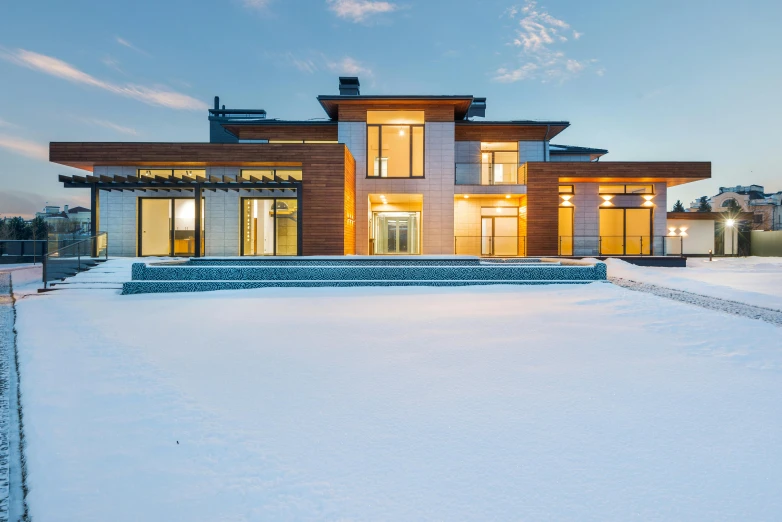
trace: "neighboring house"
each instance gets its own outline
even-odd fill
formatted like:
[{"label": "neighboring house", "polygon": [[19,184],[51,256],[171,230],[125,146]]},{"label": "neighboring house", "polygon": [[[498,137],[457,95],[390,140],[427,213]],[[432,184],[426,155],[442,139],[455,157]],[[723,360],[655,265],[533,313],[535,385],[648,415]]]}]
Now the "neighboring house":
[{"label": "neighboring house", "polygon": [[188,256],[466,254],[493,256],[606,255],[663,255],[667,227],[667,187],[711,177],[709,162],[598,162],[607,150],[550,144],[570,124],[565,121],[485,121],[486,99],[465,95],[360,95],[358,78],[342,77],[338,94],[317,96],[327,118],[299,121],[268,119],[264,110],[225,109],[217,98],[209,114],[210,138],[209,143],[50,143],[50,161],[87,171],[84,175],[59,176],[65,187],[89,189],[98,220],[92,223],[92,231],[107,231],[111,256],[184,255]]},{"label": "neighboring house", "polygon": [[69,205],[65,205],[61,212],[59,206],[46,205],[42,212],[36,212],[36,217],[41,217],[45,220],[51,231],[62,232],[90,232],[91,214],[90,209],[78,206],[69,209]]},{"label": "neighboring house", "polygon": [[753,214],[748,212],[742,212],[728,219],[722,212],[690,212],[668,212],[667,217],[668,236],[666,240],[666,249],[668,254],[696,255],[735,255],[739,253],[739,232],[740,224],[752,222]]},{"label": "neighboring house", "polygon": [[[765,231],[782,230],[782,191],[774,193],[765,193],[763,186],[757,185],[749,186],[720,187],[718,194],[708,199],[713,211],[720,212],[728,210],[732,204],[731,200],[735,201],[741,208],[743,212],[753,213],[753,230],[761,230]],[[689,211],[697,211],[700,201],[696,200],[691,205]]]}]

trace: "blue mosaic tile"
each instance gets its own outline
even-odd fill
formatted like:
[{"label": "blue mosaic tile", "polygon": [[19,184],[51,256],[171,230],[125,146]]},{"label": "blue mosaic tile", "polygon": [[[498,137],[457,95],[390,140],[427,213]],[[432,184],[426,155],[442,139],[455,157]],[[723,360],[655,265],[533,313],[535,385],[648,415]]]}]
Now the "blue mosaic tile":
[{"label": "blue mosaic tile", "polygon": [[255,260],[242,265],[227,265],[238,260],[202,260],[206,263],[158,264],[133,263],[132,268],[132,281],[123,284],[123,294],[170,292],[187,292],[211,290],[274,287],[418,286],[454,286],[500,284],[525,285],[529,284],[584,283],[607,280],[606,264],[602,263],[591,265],[562,265],[558,263],[532,263],[527,260],[484,262],[478,259],[431,259],[409,260],[379,258],[375,260],[323,260],[319,259],[299,260]]}]

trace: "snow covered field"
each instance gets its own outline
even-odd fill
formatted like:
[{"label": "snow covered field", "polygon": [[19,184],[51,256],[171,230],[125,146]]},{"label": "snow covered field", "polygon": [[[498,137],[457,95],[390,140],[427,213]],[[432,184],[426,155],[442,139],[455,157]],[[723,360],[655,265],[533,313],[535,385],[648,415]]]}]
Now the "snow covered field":
[{"label": "snow covered field", "polygon": [[36,521],[451,520],[773,520],[782,512],[782,414],[782,350],[779,329],[763,322],[722,314],[601,283],[581,286],[435,288],[268,289],[190,294],[119,296],[116,290],[70,290],[26,297],[17,303],[23,398],[27,439],[31,514]]},{"label": "snow covered field", "polygon": [[711,262],[706,258],[688,258],[687,268],[656,268],[635,266],[620,260],[612,259],[607,260],[609,277],[619,277],[691,292],[778,310],[782,310],[782,258],[764,257],[750,257],[746,258],[715,258]]}]

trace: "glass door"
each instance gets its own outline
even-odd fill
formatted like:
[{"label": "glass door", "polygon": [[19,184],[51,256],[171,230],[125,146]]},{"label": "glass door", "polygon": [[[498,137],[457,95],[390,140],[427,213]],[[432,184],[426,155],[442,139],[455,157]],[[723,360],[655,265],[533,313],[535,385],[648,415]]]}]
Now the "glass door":
[{"label": "glass door", "polygon": [[643,208],[615,208],[609,209],[601,208],[599,217],[600,245],[600,255],[650,255],[652,250],[651,246],[652,210]]},{"label": "glass door", "polygon": [[252,198],[243,198],[243,215],[242,220],[243,232],[242,255],[247,256],[298,255],[299,236],[298,231],[298,201],[294,199]]},{"label": "glass door", "polygon": [[420,254],[419,241],[419,228],[420,212],[415,212],[374,212],[375,254],[386,255],[395,255]]},{"label": "glass door", "polygon": [[482,230],[481,255],[486,256],[514,256],[518,255],[518,217],[482,217]]}]

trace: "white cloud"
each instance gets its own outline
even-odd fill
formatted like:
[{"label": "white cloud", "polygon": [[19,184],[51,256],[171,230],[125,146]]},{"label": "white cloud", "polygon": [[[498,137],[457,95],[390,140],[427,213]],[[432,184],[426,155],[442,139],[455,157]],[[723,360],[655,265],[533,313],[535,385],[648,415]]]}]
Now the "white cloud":
[{"label": "white cloud", "polygon": [[263,9],[267,7],[271,2],[271,0],[241,0],[243,5],[248,8],[255,9]]},{"label": "white cloud", "polygon": [[334,12],[338,17],[348,19],[357,23],[362,22],[372,15],[392,12],[398,9],[397,5],[391,2],[385,1],[363,0],[326,0],[330,10]]},{"label": "white cloud", "polygon": [[119,66],[120,62],[112,57],[110,56],[106,56],[101,60],[103,64],[112,69],[116,71],[124,74],[124,72]]},{"label": "white cloud", "polygon": [[336,62],[329,62],[327,65],[330,70],[337,73],[355,75],[363,74],[368,76],[372,76],[372,70],[362,65],[356,60],[350,57],[345,57]]},{"label": "white cloud", "polygon": [[144,55],[149,56],[149,53],[137,47],[127,40],[119,36],[116,36],[115,39],[117,43],[123,46],[133,50],[139,53]]},{"label": "white cloud", "polygon": [[11,128],[15,128],[18,126],[1,118],[0,119],[0,127]]},{"label": "white cloud", "polygon": [[14,153],[22,155],[31,158],[41,160],[48,161],[49,157],[48,147],[39,143],[34,142],[6,135],[0,135],[0,147],[8,150]]},{"label": "white cloud", "polygon": [[307,53],[303,56],[298,56],[291,52],[279,53],[266,52],[264,56],[282,66],[295,68],[302,72],[309,74],[314,74],[323,71],[328,71],[334,73],[343,74],[373,76],[373,73],[371,69],[352,57],[346,56],[338,60],[328,57],[324,54],[319,52],[311,52]]},{"label": "white cloud", "polygon": [[114,83],[101,80],[90,75],[59,59],[22,49],[11,51],[0,50],[0,57],[12,63],[56,77],[74,83],[97,88],[122,96],[134,99],[153,106],[160,106],[180,110],[207,110],[207,105],[203,102],[187,95],[173,91],[165,87],[154,87],[132,84],[119,85]]},{"label": "white cloud", "polygon": [[112,122],[106,120],[96,119],[83,119],[83,122],[113,130],[120,133],[134,136],[138,136],[138,132],[134,129],[129,127],[119,125]]},{"label": "white cloud", "polygon": [[495,81],[510,83],[523,80],[558,81],[565,81],[578,75],[597,60],[578,60],[567,56],[561,47],[569,42],[567,34],[571,34],[574,40],[579,40],[584,34],[572,29],[569,23],[552,15],[538,7],[536,0],[526,0],[525,5],[508,8],[504,13],[512,19],[518,19],[518,24],[511,42],[513,47],[519,48],[518,57],[520,64],[515,67],[503,67],[496,70],[494,77]]}]

